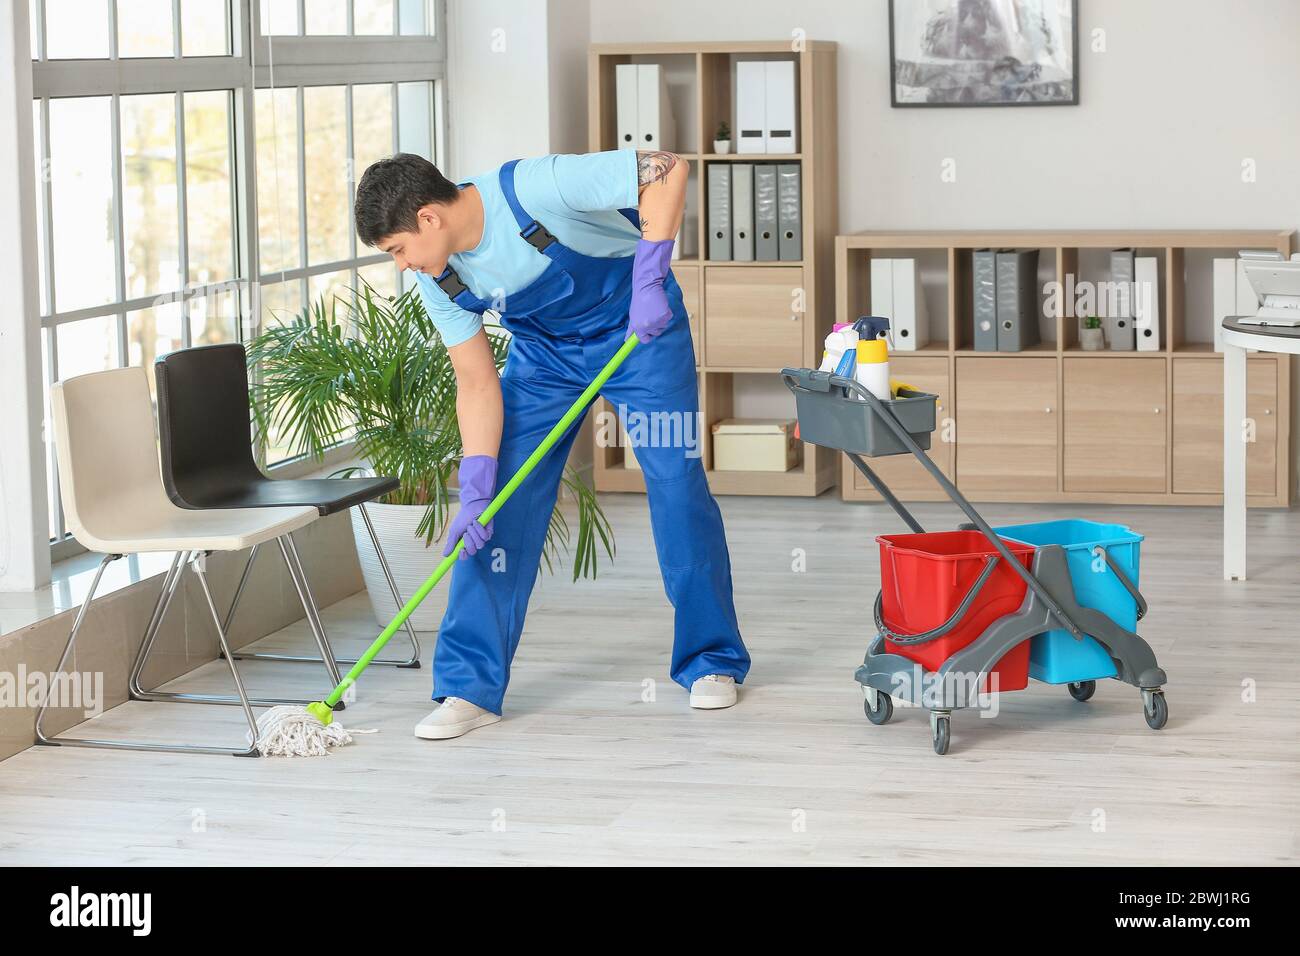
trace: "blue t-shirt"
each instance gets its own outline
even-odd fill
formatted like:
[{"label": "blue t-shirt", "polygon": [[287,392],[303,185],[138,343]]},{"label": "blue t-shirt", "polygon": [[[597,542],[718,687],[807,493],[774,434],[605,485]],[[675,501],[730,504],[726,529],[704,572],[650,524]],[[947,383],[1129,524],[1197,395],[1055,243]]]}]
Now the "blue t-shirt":
[{"label": "blue t-shirt", "polygon": [[[637,152],[629,149],[579,155],[555,154],[519,162],[515,168],[515,193],[524,210],[542,224],[561,242],[578,253],[594,257],[632,256],[641,234],[618,209],[638,207]],[[499,168],[468,178],[478,191],[484,207],[484,230],[479,246],[468,252],[450,255],[450,264],[473,294],[489,303],[517,293],[537,279],[552,261],[519,236],[520,228],[499,185]],[[467,341],[482,327],[481,317],[454,304],[429,275],[416,273],[416,281],[426,310],[447,347]]]}]

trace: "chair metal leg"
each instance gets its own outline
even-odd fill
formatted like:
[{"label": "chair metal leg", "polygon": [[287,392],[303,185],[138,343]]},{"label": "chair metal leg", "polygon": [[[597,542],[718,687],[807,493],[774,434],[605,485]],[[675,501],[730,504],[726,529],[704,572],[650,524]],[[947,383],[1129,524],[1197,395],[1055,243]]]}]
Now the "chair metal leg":
[{"label": "chair metal leg", "polygon": [[[252,651],[236,650],[234,654],[237,660],[254,659],[320,663],[324,658],[306,655],[293,655]],[[251,569],[259,551],[260,545],[256,545],[251,550],[226,617],[225,625],[228,633],[233,617],[251,574]],[[281,552],[284,557],[294,584],[302,601],[303,593],[293,566],[281,542]],[[311,613],[304,608],[315,636],[316,630],[310,619]]]},{"label": "chair metal leg", "polygon": [[231,675],[235,683],[241,706],[250,729],[250,748],[256,753],[255,743],[258,735],[257,722],[252,710],[252,706],[235,661],[230,658],[230,651],[225,630],[215,604],[207,578],[205,553],[193,562],[193,567],[200,584],[217,632],[219,642],[227,660]]},{"label": "chair metal leg", "polygon": [[[227,754],[237,756],[260,756],[255,745],[257,730],[250,704],[234,663],[229,661],[252,737],[248,746],[243,749],[213,746],[124,741],[89,738],[51,737],[44,732],[42,723],[55,683],[51,680],[36,715],[35,726],[36,742],[41,745],[155,752]],[[121,558],[120,554],[105,555],[97,571],[86,598],[79,610],[57,668],[56,677],[63,673],[88,609],[98,588],[104,570],[111,561]],[[164,579],[163,588],[151,619],[147,643],[151,644],[183,568],[182,553],[178,554]],[[225,635],[214,607],[203,571],[195,566],[216,623],[221,644],[226,648]]]},{"label": "chair metal leg", "polygon": [[335,687],[341,682],[342,678],[325,630],[301,560],[291,533],[278,539],[281,551],[300,599],[309,625],[317,642],[320,654]]},{"label": "chair metal leg", "polygon": [[[229,634],[230,625],[249,579],[252,567],[260,549],[260,544],[253,546],[243,570],[234,596],[225,617],[224,627]],[[240,656],[236,651],[236,657]]]},{"label": "chair metal leg", "polygon": [[[174,573],[169,581],[164,581],[164,587],[133,667],[129,682],[129,692],[131,699],[143,701],[236,705],[242,704],[241,696],[164,691],[144,688],[141,681],[142,674],[185,567],[198,557],[196,553],[187,553],[182,563],[179,555],[173,565]],[[278,704],[293,704],[304,705],[312,702],[312,698],[259,697],[248,699],[255,706],[270,706]],[[219,656],[226,657],[229,653],[226,638],[228,621],[223,624],[218,616],[220,643]]]},{"label": "chair metal leg", "polygon": [[[390,590],[398,607],[402,607],[405,602],[399,592],[369,515],[364,505],[359,505],[359,510],[376,551],[380,566]],[[420,660],[421,648],[416,631],[408,618],[405,628],[412,646],[411,656],[405,659],[374,658],[370,663],[375,665],[387,665],[403,668],[418,669],[422,666]],[[273,660],[307,663],[319,663],[321,658],[302,655],[294,655],[264,652],[235,651],[237,659],[250,659]],[[235,600],[238,601],[251,566],[252,556],[245,568]],[[338,664],[357,664],[357,658],[334,658]],[[231,613],[235,610],[232,602]],[[318,621],[320,611],[316,611]],[[304,571],[303,580],[307,580]]]},{"label": "chair metal leg", "polygon": [[139,648],[129,677],[128,688],[129,696],[133,699],[144,699],[140,681],[142,673],[162,622],[169,608],[178,583],[185,567],[191,556],[191,552],[183,551],[177,553],[166,575],[152,614]]}]

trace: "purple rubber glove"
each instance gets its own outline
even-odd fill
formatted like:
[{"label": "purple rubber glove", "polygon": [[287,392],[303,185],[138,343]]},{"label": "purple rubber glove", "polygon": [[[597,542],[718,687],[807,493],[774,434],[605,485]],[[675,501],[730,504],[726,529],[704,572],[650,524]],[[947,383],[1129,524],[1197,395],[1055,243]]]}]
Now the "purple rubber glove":
[{"label": "purple rubber glove", "polygon": [[491,502],[494,493],[498,463],[495,457],[484,455],[476,455],[463,458],[458,472],[460,508],[448,527],[444,557],[451,554],[460,538],[464,536],[465,546],[459,556],[459,560],[464,560],[473,555],[492,537],[494,523],[490,520],[485,527],[477,520]]},{"label": "purple rubber glove", "polygon": [[633,263],[632,290],[627,338],[635,333],[642,344],[651,341],[666,329],[673,316],[663,285],[669,271],[674,239],[655,241],[640,239],[637,245]]}]

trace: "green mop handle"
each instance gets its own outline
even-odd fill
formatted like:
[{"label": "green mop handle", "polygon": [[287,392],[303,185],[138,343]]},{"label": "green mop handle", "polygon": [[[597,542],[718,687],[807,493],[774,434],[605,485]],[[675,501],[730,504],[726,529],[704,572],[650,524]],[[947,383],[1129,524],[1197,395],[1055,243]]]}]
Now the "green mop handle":
[{"label": "green mop handle", "polygon": [[[504,487],[500,490],[477,520],[481,525],[486,526],[519,486],[574,422],[586,409],[607,381],[639,342],[634,333],[607,363],[602,370],[575,401]],[[365,652],[324,702],[331,708],[342,698],[348,687],[352,685],[376,656],[456,562],[464,544],[463,536],[457,543],[455,549],[445,558]]]}]

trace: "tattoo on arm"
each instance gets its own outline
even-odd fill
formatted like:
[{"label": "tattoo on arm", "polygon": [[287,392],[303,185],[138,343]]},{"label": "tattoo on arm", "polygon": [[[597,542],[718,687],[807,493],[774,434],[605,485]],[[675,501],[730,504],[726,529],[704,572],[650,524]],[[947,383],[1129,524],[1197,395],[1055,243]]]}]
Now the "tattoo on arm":
[{"label": "tattoo on arm", "polygon": [[655,183],[663,182],[671,169],[675,166],[677,159],[674,153],[663,151],[638,151],[637,157],[638,185],[642,187]]}]

